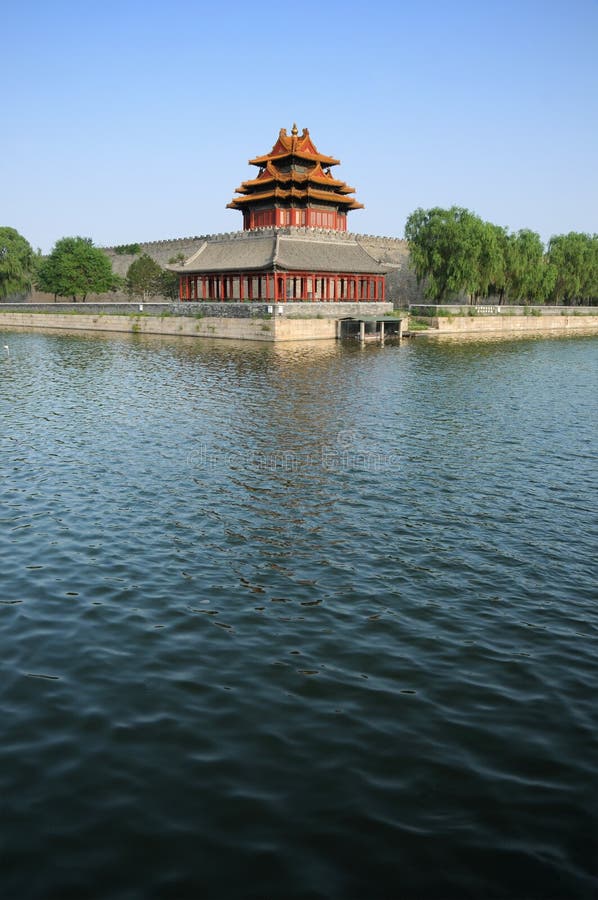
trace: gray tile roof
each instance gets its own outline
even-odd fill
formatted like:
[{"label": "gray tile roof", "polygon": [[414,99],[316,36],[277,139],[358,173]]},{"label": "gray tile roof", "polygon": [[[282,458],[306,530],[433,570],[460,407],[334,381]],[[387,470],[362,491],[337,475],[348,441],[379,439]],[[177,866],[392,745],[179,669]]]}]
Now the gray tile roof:
[{"label": "gray tile roof", "polygon": [[293,233],[268,229],[268,233],[258,232],[241,232],[206,241],[182,266],[170,267],[181,273],[201,273],[270,270],[274,268],[290,271],[333,272],[368,274],[383,274],[389,270],[388,266],[382,265],[353,238],[343,234],[325,233],[313,233],[306,230]]},{"label": "gray tile roof", "polygon": [[382,274],[387,271],[355,241],[342,241],[303,239],[293,236],[284,236],[280,235],[276,262],[280,268],[287,270],[306,270],[310,271]]},{"label": "gray tile roof", "polygon": [[275,250],[275,238],[273,234],[249,240],[243,240],[236,238],[212,241],[206,241],[198,251],[186,261],[182,267],[177,267],[179,272],[221,272],[235,270],[258,270],[271,268]]}]

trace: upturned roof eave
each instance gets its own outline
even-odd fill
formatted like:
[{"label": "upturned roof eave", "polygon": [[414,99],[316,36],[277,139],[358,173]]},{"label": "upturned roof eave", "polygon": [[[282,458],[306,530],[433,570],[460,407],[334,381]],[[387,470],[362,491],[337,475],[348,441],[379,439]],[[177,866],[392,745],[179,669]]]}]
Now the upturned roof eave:
[{"label": "upturned roof eave", "polygon": [[315,154],[297,150],[292,150],[274,154],[271,153],[248,160],[248,164],[256,166],[264,166],[269,162],[273,162],[294,157],[311,161],[316,161],[324,164],[327,166],[333,166],[340,165],[340,160],[319,153]]},{"label": "upturned roof eave", "polygon": [[260,273],[292,272],[308,274],[326,274],[347,277],[358,277],[362,275],[384,275],[393,270],[386,266],[373,266],[356,271],[348,271],[340,267],[312,266],[291,266],[280,260],[275,263],[271,262],[260,266],[251,266],[203,268],[196,267],[184,268],[169,267],[169,270],[178,274],[201,275],[219,274]]},{"label": "upturned roof eave", "polygon": [[360,203],[353,198],[343,194],[308,188],[304,189],[292,188],[287,190],[277,187],[264,192],[248,194],[235,198],[227,204],[227,208],[236,209],[241,209],[245,206],[268,200],[290,201],[294,200],[302,202],[316,201],[343,206],[347,209],[357,209],[364,208],[364,204]]}]

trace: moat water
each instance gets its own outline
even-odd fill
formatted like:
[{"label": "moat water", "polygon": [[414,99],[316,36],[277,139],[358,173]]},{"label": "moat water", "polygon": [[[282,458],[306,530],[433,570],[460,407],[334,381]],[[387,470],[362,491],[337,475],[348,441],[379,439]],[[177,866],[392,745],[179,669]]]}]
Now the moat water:
[{"label": "moat water", "polygon": [[420,341],[380,349],[327,344],[278,348],[176,339],[3,332],[0,338],[0,515],[0,896],[5,900],[252,898],[432,899],[594,898],[598,890],[598,679],[597,500],[598,342],[595,338],[439,343]]}]

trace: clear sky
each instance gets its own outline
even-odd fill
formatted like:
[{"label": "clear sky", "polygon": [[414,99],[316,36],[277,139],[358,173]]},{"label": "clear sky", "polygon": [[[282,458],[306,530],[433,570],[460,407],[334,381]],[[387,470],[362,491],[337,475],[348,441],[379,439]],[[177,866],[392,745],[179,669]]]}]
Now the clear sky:
[{"label": "clear sky", "polygon": [[60,236],[80,234],[101,246],[241,229],[241,214],[224,208],[239,184],[256,172],[246,160],[270,150],[281,127],[308,127],[319,150],[342,160],[335,174],[352,185],[366,209],[351,214],[350,229],[363,233],[402,236],[406,217],[415,207],[461,205],[500,225],[538,230],[543,239],[569,230],[598,232],[598,0],[425,0],[336,0],[275,3],[109,0],[100,3],[69,0],[5,3],[0,21],[2,84],[0,127],[0,224],[17,228],[35,246],[47,252]]}]

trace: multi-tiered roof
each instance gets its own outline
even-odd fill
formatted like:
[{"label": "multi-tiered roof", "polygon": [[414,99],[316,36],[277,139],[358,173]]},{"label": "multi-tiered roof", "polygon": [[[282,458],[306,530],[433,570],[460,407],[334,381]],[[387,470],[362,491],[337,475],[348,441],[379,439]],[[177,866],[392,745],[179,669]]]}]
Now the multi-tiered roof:
[{"label": "multi-tiered roof", "polygon": [[258,177],[243,182],[237,189],[237,196],[226,206],[243,211],[245,231],[261,227],[294,226],[318,227],[343,231],[347,230],[347,211],[364,207],[351,196],[355,189],[331,175],[331,168],[339,164],[339,160],[320,153],[311,139],[308,129],[304,128],[300,136],[294,123],[290,136],[283,128],[270,153],[249,160],[250,164],[259,167]]},{"label": "multi-tiered roof", "polygon": [[319,153],[305,128],[300,136],[295,124],[289,136],[284,128],[270,153],[249,161],[260,169],[257,178],[246,181],[237,190],[238,194],[227,207],[243,211],[244,230],[236,233],[206,237],[196,253],[175,269],[180,273],[180,299],[194,301],[214,300],[244,303],[254,301],[308,303],[354,303],[384,301],[386,265],[353,235],[346,232],[347,211],[363,207],[351,196],[353,189],[331,175],[331,168],[340,161]]}]

